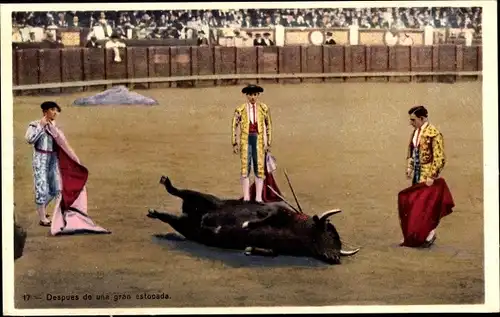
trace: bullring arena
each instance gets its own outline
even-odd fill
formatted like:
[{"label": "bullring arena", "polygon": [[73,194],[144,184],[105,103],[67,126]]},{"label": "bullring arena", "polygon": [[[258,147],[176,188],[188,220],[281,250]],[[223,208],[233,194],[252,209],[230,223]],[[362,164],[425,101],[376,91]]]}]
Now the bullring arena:
[{"label": "bullring arena", "polygon": [[[354,45],[286,45],[282,47],[128,47],[115,50],[79,48],[61,49],[22,49],[13,52],[14,203],[16,220],[28,233],[23,256],[15,261],[14,291],[16,308],[90,308],[384,305],[484,304],[483,187],[482,46],[456,44],[403,46],[365,45],[361,42]],[[257,83],[265,89],[259,100],[269,105],[273,124],[272,154],[276,157],[278,168],[274,175],[287,201],[295,201],[283,173],[286,169],[302,207],[309,216],[337,207],[343,211],[331,218],[347,248],[361,247],[361,251],[352,257],[342,257],[342,264],[329,266],[316,260],[281,256],[273,258],[246,256],[240,251],[212,249],[186,241],[160,239],[174,230],[169,225],[146,217],[149,207],[180,214],[181,201],[167,193],[159,183],[161,175],[169,176],[174,185],[230,198],[241,197],[239,157],[231,151],[231,121],[235,107],[246,101],[240,89],[248,83]],[[111,231],[109,235],[50,236],[49,228],[39,226],[34,204],[31,148],[24,139],[28,123],[41,117],[40,103],[52,99],[63,108],[57,120],[83,165],[88,168],[88,214],[97,224]],[[443,174],[455,200],[454,212],[441,221],[434,246],[427,248],[399,247],[401,237],[396,194],[411,184],[405,176],[407,146],[412,130],[408,120],[408,108],[418,104],[427,106],[430,121],[444,134],[447,162]],[[130,90],[158,100],[158,105],[73,106],[76,98],[92,96],[113,85],[130,85]],[[423,32],[415,31],[413,35],[423,37]],[[52,216],[53,202],[47,210]]]},{"label": "bullring arena", "polygon": [[[273,153],[278,161],[276,177],[285,196],[294,201],[281,171],[286,168],[301,204],[309,215],[333,208],[344,210],[332,219],[346,243],[363,248],[355,257],[345,258],[340,266],[269,264],[279,259],[265,261],[261,267],[249,266],[250,260],[234,266],[210,257],[200,257],[154,241],[153,235],[172,231],[168,225],[146,218],[147,208],[155,208],[178,212],[181,201],[170,196],[158,182],[161,175],[169,175],[176,185],[208,192],[224,197],[240,197],[239,160],[230,150],[230,122],[235,106],[242,101],[241,86],[139,90],[143,94],[160,100],[159,106],[70,107],[74,99],[90,93],[67,94],[55,97],[27,96],[16,97],[14,103],[15,191],[16,217],[29,233],[23,257],[15,263],[15,295],[17,308],[263,306],[390,304],[469,304],[483,302],[483,292],[482,113],[481,81],[451,84],[429,83],[356,83],[264,84],[265,92],[261,100],[271,106],[274,129]],[[88,171],[89,214],[98,224],[112,231],[111,235],[49,237],[47,229],[39,226],[33,207],[31,148],[23,141],[27,123],[39,116],[39,103],[47,98],[56,100],[64,107],[58,122]],[[404,175],[406,146],[411,131],[406,112],[410,106],[417,103],[428,105],[431,120],[440,128],[445,136],[448,163],[444,173],[456,203],[455,212],[441,222],[436,243],[431,249],[410,249],[397,246],[401,234],[397,212],[397,192],[409,185]],[[94,294],[94,301],[23,300],[24,293],[44,295]],[[168,293],[170,300],[138,300],[134,296],[145,293]],[[95,300],[98,294],[110,294],[110,300]],[[113,299],[113,295],[132,295],[131,299]]]}]

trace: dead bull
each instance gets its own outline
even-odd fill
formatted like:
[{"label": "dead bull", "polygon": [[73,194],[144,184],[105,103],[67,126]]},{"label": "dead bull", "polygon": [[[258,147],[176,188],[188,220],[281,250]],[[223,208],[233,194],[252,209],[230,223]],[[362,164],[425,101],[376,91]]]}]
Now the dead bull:
[{"label": "dead bull", "polygon": [[275,255],[282,254],[298,256],[308,256],[316,258],[330,264],[340,264],[340,256],[356,254],[359,250],[343,251],[341,239],[334,225],[329,222],[329,217],[341,211],[337,210],[328,211],[319,216],[310,216],[295,212],[282,202],[274,203],[268,203],[246,202],[241,200],[221,199],[213,195],[186,189],[176,189],[167,177],[162,177],[160,183],[164,185],[168,193],[183,200],[181,216],[150,209],[147,216],[167,223],[186,238],[202,244],[221,248],[246,250],[246,254],[268,254]]}]

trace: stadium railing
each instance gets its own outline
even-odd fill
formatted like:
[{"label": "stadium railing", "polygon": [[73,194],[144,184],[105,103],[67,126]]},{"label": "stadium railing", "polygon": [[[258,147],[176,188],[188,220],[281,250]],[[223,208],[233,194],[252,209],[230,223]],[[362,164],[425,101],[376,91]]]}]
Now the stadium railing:
[{"label": "stadium railing", "polygon": [[225,84],[233,82],[252,82],[259,81],[284,82],[348,81],[352,80],[375,81],[447,80],[480,79],[482,72],[482,46],[444,45],[422,46],[368,46],[364,45],[338,46],[323,46],[222,47],[130,47],[116,50],[79,48],[18,50],[12,52],[13,78],[13,91],[53,89],[63,91],[70,88],[120,84],[127,84],[149,88],[174,86],[179,83],[197,85],[202,83],[212,85]]}]

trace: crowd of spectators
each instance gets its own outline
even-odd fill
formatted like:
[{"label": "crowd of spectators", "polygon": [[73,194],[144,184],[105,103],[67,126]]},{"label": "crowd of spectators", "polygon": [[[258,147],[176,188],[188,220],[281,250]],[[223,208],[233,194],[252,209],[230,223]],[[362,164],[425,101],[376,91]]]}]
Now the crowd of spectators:
[{"label": "crowd of spectators", "polygon": [[[347,9],[343,8],[317,9],[253,9],[231,10],[180,10],[114,11],[30,12],[13,12],[13,27],[17,30],[35,28],[47,30],[56,30],[60,28],[77,27],[90,28],[101,27],[105,37],[109,38],[112,32],[120,38],[186,38],[195,37],[197,32],[203,30],[206,35],[209,28],[220,27],[236,29],[256,27],[272,27],[276,25],[282,25],[286,27],[302,27],[307,28],[324,27],[328,28],[345,27],[355,24],[362,28],[422,28],[428,25],[436,28],[473,29],[476,35],[481,34],[482,14],[480,7],[464,8],[414,7],[416,8],[361,8]],[[20,34],[21,41],[30,41],[30,35]]]}]

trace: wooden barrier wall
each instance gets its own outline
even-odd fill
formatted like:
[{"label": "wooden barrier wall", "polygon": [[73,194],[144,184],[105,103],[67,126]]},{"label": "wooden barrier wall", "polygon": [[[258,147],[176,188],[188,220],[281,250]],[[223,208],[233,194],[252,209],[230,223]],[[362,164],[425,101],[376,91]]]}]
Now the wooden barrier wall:
[{"label": "wooden barrier wall", "polygon": [[[13,86],[19,86],[33,84],[112,79],[228,74],[269,74],[292,73],[373,72],[458,71],[482,71],[482,46],[441,45],[433,46],[363,46],[301,46],[267,47],[134,47],[120,49],[122,63],[114,62],[113,50],[80,48],[46,49],[40,50],[36,49],[13,51]],[[141,85],[149,88],[175,85],[175,83],[147,83]],[[323,80],[322,79],[279,79],[283,82]],[[261,82],[279,80],[271,79],[260,79]],[[249,82],[252,80],[242,80],[239,82]],[[76,90],[65,88],[61,90]]]}]

